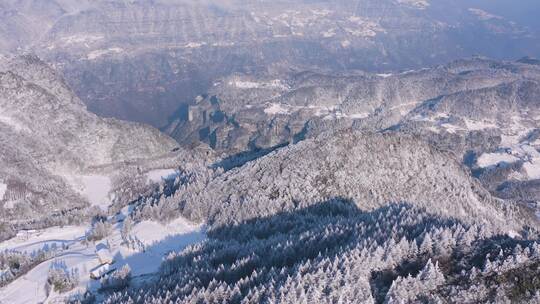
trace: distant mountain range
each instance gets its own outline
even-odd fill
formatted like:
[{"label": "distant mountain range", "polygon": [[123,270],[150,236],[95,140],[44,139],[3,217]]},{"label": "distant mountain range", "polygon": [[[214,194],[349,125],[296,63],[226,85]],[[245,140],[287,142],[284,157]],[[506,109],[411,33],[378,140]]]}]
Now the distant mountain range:
[{"label": "distant mountain range", "polygon": [[191,103],[195,97],[208,91],[216,80],[235,72],[252,73],[295,70],[336,71],[361,69],[376,72],[404,70],[440,64],[477,54],[499,59],[515,59],[526,55],[540,57],[540,25],[529,16],[540,10],[540,5],[534,1],[426,1],[382,0],[345,1],[337,0],[315,1],[128,1],[10,0],[0,3],[0,52],[33,52],[63,70],[70,85],[93,112],[122,119],[149,123],[157,127],[164,127],[174,112]]}]

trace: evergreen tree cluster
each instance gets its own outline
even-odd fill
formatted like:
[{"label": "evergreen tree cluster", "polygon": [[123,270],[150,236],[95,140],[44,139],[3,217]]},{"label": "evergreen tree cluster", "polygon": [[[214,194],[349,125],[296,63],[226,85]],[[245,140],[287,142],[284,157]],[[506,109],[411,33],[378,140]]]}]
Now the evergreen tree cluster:
[{"label": "evergreen tree cluster", "polygon": [[332,200],[292,211],[245,221],[237,225],[227,225],[211,230],[207,241],[190,247],[181,252],[171,253],[162,264],[158,280],[142,288],[127,289],[113,293],[103,302],[108,303],[423,303],[474,303],[508,301],[525,303],[538,298],[536,292],[540,287],[537,277],[540,273],[540,243],[528,240],[519,240],[498,234],[487,225],[466,224],[459,220],[434,215],[408,204],[393,204],[368,212],[360,211],[354,203],[344,199]]},{"label": "evergreen tree cluster", "polygon": [[0,287],[6,286],[6,285],[25,274],[32,269],[41,263],[55,256],[60,249],[54,243],[53,246],[43,248],[29,253],[12,250],[7,250],[0,252]]},{"label": "evergreen tree cluster", "polygon": [[76,287],[79,282],[79,274],[77,270],[68,270],[65,264],[61,263],[54,263],[49,270],[47,278],[46,287],[49,292],[53,290],[57,292],[62,293],[69,291]]}]

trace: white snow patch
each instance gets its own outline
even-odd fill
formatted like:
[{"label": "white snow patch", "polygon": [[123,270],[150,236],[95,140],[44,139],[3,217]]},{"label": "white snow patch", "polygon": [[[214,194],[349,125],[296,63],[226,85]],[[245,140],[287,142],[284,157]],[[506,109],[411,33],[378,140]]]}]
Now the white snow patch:
[{"label": "white snow patch", "polygon": [[165,225],[152,221],[144,221],[137,224],[132,228],[131,235],[135,237],[145,245],[146,249],[143,253],[139,252],[134,252],[121,246],[119,253],[123,256],[123,260],[130,265],[134,276],[152,273],[157,271],[163,259],[169,252],[181,250],[187,246],[204,240],[206,236],[203,226],[191,223],[183,218],[179,218]]},{"label": "white snow patch", "polygon": [[425,9],[430,6],[430,4],[428,0],[398,0],[396,1],[400,4],[404,4],[419,9]]},{"label": "white snow patch", "polygon": [[67,245],[71,245],[82,239],[85,234],[87,227],[83,226],[66,226],[62,227],[52,227],[44,229],[32,230],[20,230],[15,237],[0,243],[0,251],[7,250],[13,250],[21,252],[31,252],[42,249],[45,247],[50,247],[56,245],[56,246]]},{"label": "white snow patch", "polygon": [[104,39],[104,36],[100,35],[93,35],[77,34],[79,35],[74,35],[65,37],[61,37],[60,40],[62,42],[66,45],[79,44],[84,43],[93,42]]},{"label": "white snow patch", "polygon": [[100,207],[103,210],[107,210],[107,209],[111,202],[109,195],[112,187],[111,184],[111,180],[108,176],[100,175],[72,175],[70,176],[65,176],[66,179],[71,186],[76,191],[84,197],[89,201],[91,205]]},{"label": "white snow patch", "polygon": [[481,9],[475,8],[469,8],[469,12],[470,12],[478,17],[479,20],[485,21],[495,19],[504,19],[500,16],[498,16],[485,11]]},{"label": "white snow patch", "polygon": [[444,123],[440,125],[443,128],[449,133],[454,134],[458,132],[459,131],[463,131],[463,128],[460,127],[449,123]]},{"label": "white snow patch", "polygon": [[[55,262],[60,262],[65,263],[67,269],[77,269],[79,274],[79,290],[90,283],[88,275],[89,270],[98,265],[98,263],[92,247],[85,246],[81,242],[84,236],[86,227],[82,226],[65,226],[63,227],[53,227],[40,230],[22,231],[17,234],[17,236],[0,244],[0,250],[14,250],[22,252],[31,252],[38,249],[42,249],[47,246],[51,248],[56,245],[58,249],[56,258],[51,259],[41,263],[24,275],[8,285],[0,289],[0,298],[3,303],[10,303],[14,304],[23,303],[41,303],[48,299],[48,303],[59,303],[64,301],[52,298],[58,297],[53,293],[47,298],[44,286],[47,279],[48,272],[51,266]],[[65,245],[68,249],[62,250],[60,245]]]},{"label": "white snow patch", "polygon": [[186,43],[185,48],[199,48],[205,45],[205,43],[195,42],[191,42],[187,44]]},{"label": "white snow patch", "polygon": [[354,36],[359,37],[373,37],[377,35],[376,31],[374,29],[368,28],[353,29],[351,28],[345,28],[345,31]]},{"label": "white snow patch", "polygon": [[429,130],[437,134],[441,133],[440,132],[440,131],[437,127],[433,126],[429,126],[431,127],[428,127],[428,131]]},{"label": "white snow patch", "polygon": [[269,115],[285,114],[289,114],[290,112],[288,108],[280,104],[276,103],[272,103],[266,108],[265,108],[264,112]]},{"label": "white snow patch", "polygon": [[43,262],[24,275],[0,290],[0,299],[5,303],[15,304],[32,303],[64,303],[64,295],[58,295],[53,293],[47,297],[45,286],[49,270],[54,262],[61,262],[65,265],[67,269],[78,269],[79,277],[79,288],[71,292],[83,289],[90,281],[87,271],[98,265],[94,254],[89,250],[82,250],[82,247],[80,252],[67,252],[61,257]]},{"label": "white snow patch", "polygon": [[333,12],[330,10],[325,9],[319,10],[315,9],[317,10],[311,10],[312,14],[315,15],[323,17],[325,17],[331,14]]},{"label": "white snow patch", "polygon": [[529,179],[540,179],[540,158],[535,158],[537,159],[534,159],[529,162],[524,163],[523,167],[526,172]]},{"label": "white snow patch", "polygon": [[3,200],[4,197],[7,190],[7,185],[0,181],[0,201]]},{"label": "white snow patch", "polygon": [[229,86],[233,86],[237,88],[244,89],[270,88],[276,88],[284,90],[288,90],[289,89],[287,85],[283,84],[282,80],[276,79],[266,82],[259,82],[247,81],[243,81],[239,79],[236,79],[229,82]]},{"label": "white snow patch", "polygon": [[26,131],[26,132],[30,132],[30,130],[24,125],[17,121],[12,117],[3,115],[0,115],[0,123],[2,123],[7,125],[11,127],[17,132]]},{"label": "white snow patch", "polygon": [[375,74],[378,76],[383,78],[387,78],[393,76],[393,74],[391,73],[378,73],[380,74]]},{"label": "white snow patch", "polygon": [[90,60],[94,60],[105,55],[109,54],[116,53],[116,54],[121,53],[124,51],[122,48],[114,47],[112,48],[101,50],[96,50],[91,52],[87,55],[87,59]]},{"label": "white snow patch", "polygon": [[349,118],[354,119],[363,119],[369,117],[370,113],[358,113],[354,114],[351,114],[347,115]]},{"label": "white snow patch", "polygon": [[228,47],[233,46],[236,44],[233,42],[216,42],[212,44],[212,46],[219,47]]},{"label": "white snow patch", "polygon": [[[100,265],[96,252],[95,245],[83,243],[86,227],[80,226],[66,226],[64,227],[54,227],[46,229],[22,232],[15,237],[1,244],[0,250],[8,249],[22,251],[32,251],[41,248],[46,245],[56,244],[58,248],[56,257],[40,264],[18,279],[6,286],[0,289],[0,302],[16,304],[23,303],[63,303],[66,296],[82,293],[88,288],[95,292],[99,287],[99,281],[90,280],[90,272]],[[111,235],[103,241],[109,244],[110,253],[116,260],[112,267],[118,269],[127,263],[131,268],[133,277],[151,274],[157,271],[164,257],[171,251],[180,251],[187,246],[206,239],[204,226],[191,223],[183,218],[179,218],[166,225],[150,221],[145,221],[135,224],[131,230],[130,235],[145,245],[145,250],[134,250],[122,245],[121,229],[122,223],[114,225]],[[50,266],[56,262],[64,263],[69,270],[74,269],[78,270],[79,278],[79,284],[74,290],[62,295],[52,293],[48,298],[44,288]],[[60,248],[62,244],[69,248]]]},{"label": "white snow patch", "polygon": [[468,130],[482,130],[486,129],[497,128],[497,124],[496,126],[494,123],[482,121],[476,121],[464,118],[465,123]]},{"label": "white snow patch", "polygon": [[150,171],[146,174],[149,183],[157,183],[161,182],[165,180],[175,179],[178,175],[178,171],[174,169],[159,169]]},{"label": "white snow patch", "polygon": [[335,36],[336,34],[335,29],[329,29],[329,30],[322,32],[321,31],[321,35],[325,38],[330,38]]},{"label": "white snow patch", "polygon": [[483,168],[496,165],[500,163],[513,163],[519,160],[520,159],[515,156],[510,154],[504,153],[484,153],[478,158],[477,162],[479,167]]}]

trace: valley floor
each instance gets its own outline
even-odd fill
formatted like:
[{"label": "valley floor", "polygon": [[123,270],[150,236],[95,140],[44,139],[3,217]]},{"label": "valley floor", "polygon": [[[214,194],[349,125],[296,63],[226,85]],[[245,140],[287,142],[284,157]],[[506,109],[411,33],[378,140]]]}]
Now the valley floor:
[{"label": "valley floor", "polygon": [[[0,303],[51,303],[79,293],[83,294],[85,290],[96,291],[100,288],[100,280],[92,280],[89,273],[100,265],[96,250],[96,244],[85,241],[85,235],[88,227],[82,226],[66,226],[30,231],[20,231],[16,237],[0,244],[0,251],[10,250],[29,253],[42,249],[56,251],[53,257],[35,267],[0,290]],[[141,245],[135,249],[129,248],[122,242],[121,232],[122,223],[116,223],[111,234],[105,239],[96,243],[107,243],[115,261],[113,265],[118,269],[127,263],[133,269],[132,274],[134,280],[151,275],[158,270],[164,256],[169,252],[179,250],[189,245],[205,239],[204,227],[190,223],[184,219],[178,219],[165,225],[156,222],[146,221],[135,224],[132,229],[130,236]],[[48,295],[45,287],[49,270],[54,265],[61,265],[67,269],[77,271],[79,278],[78,286],[73,290],[64,294],[58,294],[53,291]]]}]

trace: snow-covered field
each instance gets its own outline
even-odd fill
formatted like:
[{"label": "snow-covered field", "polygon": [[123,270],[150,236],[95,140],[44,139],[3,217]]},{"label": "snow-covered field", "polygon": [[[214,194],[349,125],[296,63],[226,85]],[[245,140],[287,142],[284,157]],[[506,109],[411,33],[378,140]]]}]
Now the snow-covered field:
[{"label": "snow-covered field", "polygon": [[65,177],[68,182],[72,187],[76,191],[84,197],[89,201],[91,205],[97,206],[106,211],[111,202],[111,198],[109,197],[109,193],[112,187],[111,183],[111,179],[107,176],[103,175],[70,175]]},{"label": "snow-covered field", "polygon": [[[59,247],[56,256],[42,263],[0,290],[0,303],[12,304],[25,303],[56,302],[78,293],[82,294],[86,290],[96,291],[101,283],[90,278],[90,272],[100,265],[96,252],[96,244],[83,241],[88,227],[84,226],[67,226],[65,227],[54,227],[46,229],[20,232],[16,237],[0,244],[0,250],[12,250],[29,253],[39,249],[54,246]],[[178,251],[193,243],[205,240],[204,226],[193,224],[184,219],[180,218],[168,224],[162,224],[150,221],[143,221],[134,225],[129,236],[139,241],[144,246],[136,249],[129,248],[122,242],[121,231],[122,223],[114,224],[112,233],[105,239],[99,242],[108,244],[111,255],[115,258],[114,266],[118,269],[127,263],[131,267],[133,280],[153,274],[158,270],[163,258],[171,251]],[[65,294],[52,293],[47,295],[45,285],[49,270],[53,264],[64,264],[68,270],[76,270],[79,277],[79,284],[75,289]]]},{"label": "snow-covered field", "polygon": [[[116,256],[120,255],[119,262],[131,265],[133,276],[140,276],[150,274],[157,271],[163,258],[171,251],[177,251],[191,244],[204,240],[205,236],[204,228],[199,225],[195,225],[181,218],[165,225],[152,221],[144,221],[135,225],[132,230],[132,235],[144,244],[145,249],[143,253],[131,250],[123,246],[119,246],[113,245],[113,251]],[[121,239],[113,239],[116,245]]]},{"label": "snow-covered field", "polygon": [[531,180],[536,179],[540,179],[540,152],[533,146],[528,143],[521,143],[523,144],[518,144],[511,147],[507,147],[504,151],[493,153],[485,153],[480,156],[477,161],[478,166],[482,168],[493,166],[503,163],[513,163],[519,161],[523,161],[523,169],[526,176],[520,177],[520,179],[526,179]]},{"label": "snow-covered field", "polygon": [[479,167],[483,168],[493,166],[504,162],[505,163],[513,163],[520,160],[515,156],[507,153],[503,153],[501,152],[499,153],[485,153],[483,154],[479,157],[477,162]]},{"label": "snow-covered field", "polygon": [[156,170],[152,170],[150,171],[146,174],[148,182],[153,183],[159,183],[165,180],[173,179],[177,177],[178,175],[178,171],[174,169],[158,169]]}]

